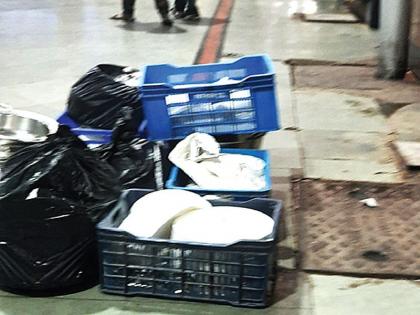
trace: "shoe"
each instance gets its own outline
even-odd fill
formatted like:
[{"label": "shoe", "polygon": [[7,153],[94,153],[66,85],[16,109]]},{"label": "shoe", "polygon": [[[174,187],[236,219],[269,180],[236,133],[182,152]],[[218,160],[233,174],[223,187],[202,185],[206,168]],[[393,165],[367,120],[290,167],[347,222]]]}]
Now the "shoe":
[{"label": "shoe", "polygon": [[184,15],[183,20],[188,21],[195,22],[200,21],[201,18],[199,14],[185,14],[185,17]]},{"label": "shoe", "polygon": [[162,25],[169,27],[171,27],[173,25],[173,21],[168,17],[167,16],[163,18],[161,24],[162,22]]},{"label": "shoe", "polygon": [[135,20],[136,19],[132,16],[125,15],[122,13],[118,13],[120,14],[116,14],[110,17],[110,19],[115,20],[120,20],[124,21],[128,23],[134,22]]},{"label": "shoe", "polygon": [[173,15],[175,19],[182,19],[184,18],[186,14],[184,12],[178,11],[173,11]]}]

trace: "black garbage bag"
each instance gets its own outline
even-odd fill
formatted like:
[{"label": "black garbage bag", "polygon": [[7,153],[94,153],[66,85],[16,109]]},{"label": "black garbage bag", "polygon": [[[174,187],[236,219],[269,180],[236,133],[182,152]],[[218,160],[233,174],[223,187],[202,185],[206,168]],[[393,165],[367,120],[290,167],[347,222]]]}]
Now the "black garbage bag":
[{"label": "black garbage bag", "polygon": [[95,239],[95,227],[82,208],[70,202],[52,198],[35,198],[27,200],[11,200],[1,201],[0,214],[0,285],[2,289],[25,295],[52,295],[68,293],[84,289],[98,283],[97,247]]},{"label": "black garbage bag", "polygon": [[81,126],[87,128],[108,129],[112,129],[120,115],[121,107],[127,106],[132,108],[134,114],[131,123],[134,128],[138,128],[143,119],[142,107],[138,87],[129,86],[122,82],[118,82],[114,79],[124,73],[125,67],[114,65],[102,64],[94,67],[83,76],[72,86],[67,105],[67,115]]},{"label": "black garbage bag", "polygon": [[86,208],[86,212],[93,222],[98,222],[110,206],[119,196],[121,189],[115,170],[108,164],[100,160],[97,154],[86,147],[86,145],[65,126],[60,126],[56,134],[52,135],[44,142],[31,145],[17,152],[11,156],[4,166],[0,183],[0,200],[11,197],[20,200],[25,200],[29,193],[35,189],[49,192],[49,197],[64,199],[77,203]]},{"label": "black garbage bag", "polygon": [[95,284],[98,280],[98,260],[96,247],[95,224],[112,208],[119,196],[121,189],[115,170],[105,162],[100,160],[97,154],[91,151],[65,126],[60,126],[57,133],[51,136],[44,142],[31,145],[17,152],[5,164],[0,184],[0,287],[17,293],[33,295],[54,295]]},{"label": "black garbage bag", "polygon": [[111,143],[97,147],[94,150],[99,153],[100,157],[114,168],[118,172],[123,189],[134,188],[163,189],[170,169],[170,164],[168,159],[169,149],[168,145],[164,143],[160,143],[150,142],[145,139],[139,138],[135,131],[130,129],[130,112],[125,110],[123,117],[118,120],[113,130]]}]

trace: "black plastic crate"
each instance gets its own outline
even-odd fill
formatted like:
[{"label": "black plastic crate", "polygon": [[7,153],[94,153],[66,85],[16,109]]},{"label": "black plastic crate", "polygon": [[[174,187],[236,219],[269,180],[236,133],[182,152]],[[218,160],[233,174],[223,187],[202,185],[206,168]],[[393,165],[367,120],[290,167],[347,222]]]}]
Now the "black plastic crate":
[{"label": "black plastic crate", "polygon": [[117,205],[97,226],[101,271],[101,290],[106,293],[119,294],[129,296],[138,295],[213,302],[248,307],[264,307],[269,305],[274,288],[276,273],[276,251],[277,233],[282,205],[280,201],[269,199],[255,199],[245,202],[223,201],[212,201],[212,205],[237,206],[250,208],[265,213],[274,219],[275,223],[272,234],[266,239],[254,241],[242,241],[225,246],[194,243],[175,242],[170,240],[139,238],[117,228],[127,216],[133,203],[143,196],[151,192],[150,190],[131,189],[123,192]]}]

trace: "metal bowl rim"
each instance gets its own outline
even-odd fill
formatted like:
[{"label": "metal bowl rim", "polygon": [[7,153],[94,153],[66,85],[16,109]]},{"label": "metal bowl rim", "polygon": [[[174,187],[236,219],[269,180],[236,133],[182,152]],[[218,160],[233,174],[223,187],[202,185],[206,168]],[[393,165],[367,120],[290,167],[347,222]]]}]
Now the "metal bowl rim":
[{"label": "metal bowl rim", "polygon": [[[33,142],[40,142],[45,141],[46,137],[57,132],[58,128],[58,122],[55,120],[47,116],[33,112],[24,110],[12,110],[12,111],[2,114],[9,115],[14,115],[19,117],[38,121],[46,127],[48,131],[46,136],[34,136]],[[19,140],[14,137],[0,136],[0,139],[5,140]]]}]

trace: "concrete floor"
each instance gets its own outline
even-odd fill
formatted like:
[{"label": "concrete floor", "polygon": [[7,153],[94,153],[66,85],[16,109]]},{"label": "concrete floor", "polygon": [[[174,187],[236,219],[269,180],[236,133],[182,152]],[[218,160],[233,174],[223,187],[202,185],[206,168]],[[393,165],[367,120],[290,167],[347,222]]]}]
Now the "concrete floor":
[{"label": "concrete floor", "polygon": [[178,23],[172,28],[168,29],[160,25],[160,19],[154,7],[153,1],[140,1],[136,13],[137,21],[128,27],[120,22],[109,20],[108,17],[120,11],[119,1],[111,0],[88,0],[59,1],[41,0],[34,1],[26,0],[2,0],[0,6],[0,60],[4,61],[0,75],[0,100],[19,108],[27,108],[54,117],[63,111],[71,85],[83,74],[97,64],[110,63],[137,67],[152,63],[192,64],[199,46],[207,30],[218,1],[202,0],[200,7],[204,19],[197,25]]},{"label": "concrete floor", "polygon": [[[278,0],[236,0],[226,35],[222,54],[227,61],[232,56],[268,52],[274,59],[277,72],[277,90],[283,130],[267,135],[262,145],[271,151],[273,175],[280,179],[277,187],[282,191],[284,199],[290,203],[288,178],[294,174],[335,179],[399,182],[401,172],[388,147],[389,128],[388,121],[377,112],[377,104],[373,99],[349,95],[326,89],[294,89],[290,67],[283,62],[289,59],[303,59],[351,62],[375,58],[376,35],[361,24],[327,24],[305,23],[289,17],[291,7],[306,1]],[[219,1],[199,0],[203,20],[196,26],[179,22],[170,30],[161,27],[152,1],[142,1],[137,11],[138,22],[128,28],[106,18],[119,11],[118,0],[36,0],[3,0],[0,4],[0,59],[3,63],[0,73],[0,102],[8,103],[17,108],[23,108],[55,117],[64,110],[70,86],[90,68],[99,63],[110,63],[134,66],[154,63],[192,64]],[[269,314],[299,315],[352,314],[369,315],[398,313],[408,315],[420,314],[420,291],[418,282],[399,280],[377,280],[337,276],[322,276],[293,272],[284,278],[290,282],[289,289],[273,306],[263,310],[240,309],[226,306],[135,297],[129,298],[102,294],[95,288],[75,294],[51,298],[26,298],[0,291],[0,315],[31,314]],[[281,245],[296,249],[296,241],[293,237],[293,225],[289,236]],[[294,268],[294,261],[281,261],[280,266]]]},{"label": "concrete floor", "polygon": [[[328,23],[303,23],[298,19],[290,19],[291,8],[297,7],[297,11],[303,11],[304,3],[315,2],[306,0],[294,1],[282,1],[276,0],[260,1],[238,0],[232,16],[233,23],[230,25],[225,44],[225,53],[253,54],[259,52],[266,52],[275,60],[283,61],[291,59],[307,59],[328,61],[351,62],[369,59],[375,56],[376,35],[367,29],[364,25],[358,24],[349,25],[345,24],[334,24],[334,28]],[[246,32],[250,25],[256,25],[252,32]],[[302,5],[294,5],[294,3],[301,3]],[[322,3],[331,1],[319,1]],[[268,11],[267,6],[271,7]]]}]

